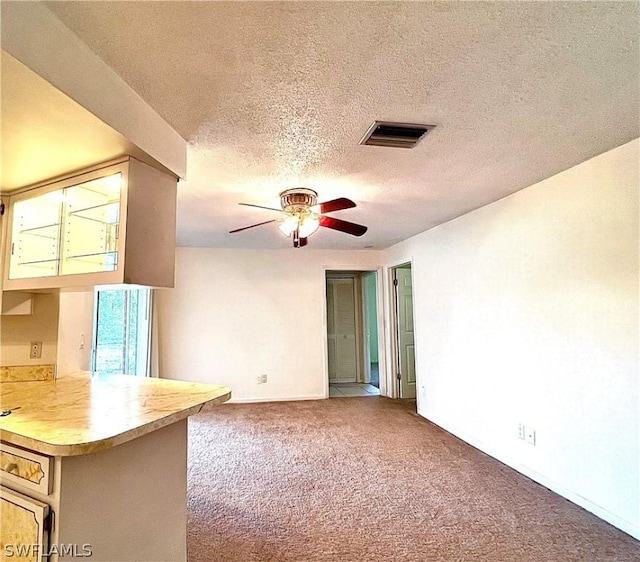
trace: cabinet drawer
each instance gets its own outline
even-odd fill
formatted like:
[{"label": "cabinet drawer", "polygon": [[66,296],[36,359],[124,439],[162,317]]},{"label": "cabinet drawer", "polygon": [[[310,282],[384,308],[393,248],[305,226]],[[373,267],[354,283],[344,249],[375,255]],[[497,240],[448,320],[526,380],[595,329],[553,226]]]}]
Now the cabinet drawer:
[{"label": "cabinet drawer", "polygon": [[0,477],[3,482],[9,483],[42,493],[47,495],[51,493],[53,480],[51,471],[52,467],[52,458],[50,457],[2,443],[0,446]]},{"label": "cabinet drawer", "polygon": [[0,553],[0,560],[14,560],[26,562],[42,562],[48,548],[49,506],[43,503],[3,487],[0,487],[0,517],[3,523],[0,529],[0,543],[4,549]]}]

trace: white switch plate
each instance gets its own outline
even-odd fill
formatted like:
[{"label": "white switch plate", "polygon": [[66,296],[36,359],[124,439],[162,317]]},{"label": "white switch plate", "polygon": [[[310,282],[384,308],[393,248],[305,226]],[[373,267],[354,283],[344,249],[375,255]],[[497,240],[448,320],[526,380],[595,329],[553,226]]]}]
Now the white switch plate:
[{"label": "white switch plate", "polygon": [[517,437],[520,439],[525,440],[525,427],[523,423],[519,422],[517,426]]},{"label": "white switch plate", "polygon": [[267,376],[266,374],[262,374],[257,376],[257,383],[259,384],[263,384],[267,383]]}]

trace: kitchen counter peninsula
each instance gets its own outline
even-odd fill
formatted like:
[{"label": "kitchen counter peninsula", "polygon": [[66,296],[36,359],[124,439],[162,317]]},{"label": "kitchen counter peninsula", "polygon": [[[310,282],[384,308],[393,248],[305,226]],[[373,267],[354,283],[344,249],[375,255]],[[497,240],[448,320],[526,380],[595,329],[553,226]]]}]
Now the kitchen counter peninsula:
[{"label": "kitchen counter peninsula", "polygon": [[97,452],[126,442],[188,417],[210,406],[224,402],[230,398],[230,390],[226,387],[162,379],[137,377],[125,375],[91,376],[87,373],[79,373],[50,381],[3,383],[0,392],[0,409],[14,410],[10,415],[0,418],[0,441],[31,449],[52,456],[71,456]]},{"label": "kitchen counter peninsula", "polygon": [[133,376],[96,376],[80,373],[49,381],[3,383],[0,387],[0,409],[12,411],[0,419],[2,506],[2,534],[0,540],[5,549],[12,539],[35,531],[42,543],[40,549],[53,562],[65,552],[91,552],[92,561],[186,562],[187,417],[230,399],[230,389],[221,386]]}]

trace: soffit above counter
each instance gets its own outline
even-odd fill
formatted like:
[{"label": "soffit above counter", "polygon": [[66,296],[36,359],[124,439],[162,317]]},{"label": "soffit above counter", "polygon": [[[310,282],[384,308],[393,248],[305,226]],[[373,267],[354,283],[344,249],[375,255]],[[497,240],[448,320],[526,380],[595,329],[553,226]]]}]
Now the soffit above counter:
[{"label": "soffit above counter", "polygon": [[11,192],[90,167],[97,163],[111,160],[124,155],[131,155],[157,168],[176,175],[120,134],[7,53],[3,51],[0,55],[2,103],[0,109],[0,120],[2,124],[2,153],[0,186],[3,193]]},{"label": "soffit above counter", "polygon": [[2,53],[1,58],[2,98],[2,175],[0,186],[1,192],[8,192],[124,155],[131,155],[179,178],[184,178],[186,173],[186,142],[118,76],[45,7],[37,3],[2,3]]}]

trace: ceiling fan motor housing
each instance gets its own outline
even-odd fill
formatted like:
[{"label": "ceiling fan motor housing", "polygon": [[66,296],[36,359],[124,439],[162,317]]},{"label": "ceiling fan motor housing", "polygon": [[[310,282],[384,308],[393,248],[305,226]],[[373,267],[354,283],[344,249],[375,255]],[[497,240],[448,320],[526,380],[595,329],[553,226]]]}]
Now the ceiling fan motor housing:
[{"label": "ceiling fan motor housing", "polygon": [[311,189],[305,188],[295,188],[284,191],[280,193],[281,205],[284,211],[292,211],[298,208],[307,208],[317,204],[317,193]]}]

